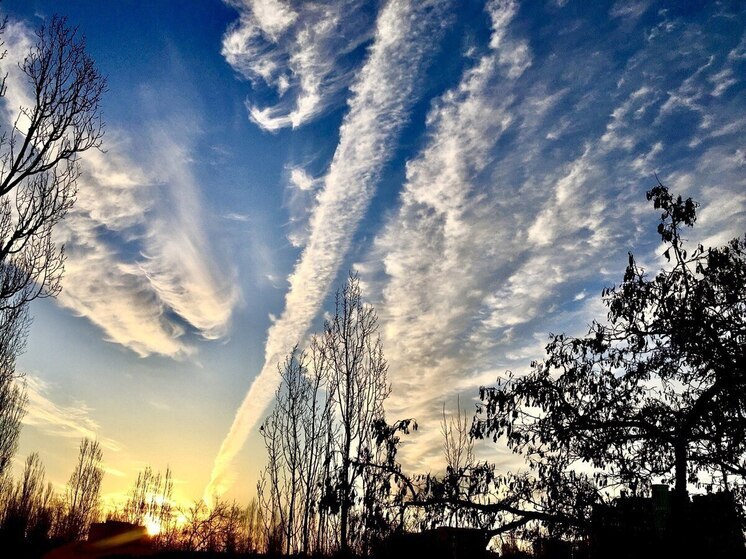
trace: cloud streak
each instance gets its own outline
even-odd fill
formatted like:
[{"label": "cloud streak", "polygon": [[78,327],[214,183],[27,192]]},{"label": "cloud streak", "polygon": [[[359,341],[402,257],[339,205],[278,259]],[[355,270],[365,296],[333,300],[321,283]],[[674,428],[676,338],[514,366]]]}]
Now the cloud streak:
[{"label": "cloud streak", "polygon": [[340,131],[340,141],[317,198],[317,204],[311,217],[308,242],[291,276],[283,313],[269,330],[265,351],[265,363],[261,372],[254,380],[216,457],[210,482],[205,492],[206,499],[223,493],[230,484],[229,473],[230,464],[272,399],[277,383],[276,363],[305,336],[312,320],[317,314],[374,192],[383,165],[389,160],[400,130],[406,121],[419,84],[418,70],[424,66],[426,55],[432,48],[447,1],[388,2],[378,15],[374,40],[368,56],[353,85],[349,108]]},{"label": "cloud streak", "polygon": [[49,398],[49,394],[52,390],[49,384],[31,374],[25,376],[26,393],[28,398],[27,410],[23,420],[24,425],[33,426],[52,436],[77,439],[84,437],[98,441],[104,449],[116,452],[121,450],[121,445],[112,439],[105,437],[100,437],[100,426],[91,416],[93,410],[83,402],[77,402],[69,406],[58,405]]}]

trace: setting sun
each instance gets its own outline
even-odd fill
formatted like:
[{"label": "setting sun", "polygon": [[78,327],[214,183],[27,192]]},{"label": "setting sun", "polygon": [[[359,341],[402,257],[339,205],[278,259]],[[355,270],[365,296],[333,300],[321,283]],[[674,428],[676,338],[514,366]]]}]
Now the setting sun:
[{"label": "setting sun", "polygon": [[161,526],[160,522],[156,519],[151,517],[147,517],[144,522],[146,530],[149,536],[153,537],[158,535],[161,531]]}]

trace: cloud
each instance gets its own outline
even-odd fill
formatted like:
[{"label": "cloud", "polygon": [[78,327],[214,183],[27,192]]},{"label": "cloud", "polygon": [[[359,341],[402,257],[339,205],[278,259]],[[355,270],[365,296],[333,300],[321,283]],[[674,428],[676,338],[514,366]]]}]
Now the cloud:
[{"label": "cloud", "polygon": [[67,259],[60,304],[87,318],[103,330],[108,340],[126,347],[143,356],[158,354],[173,357],[183,357],[194,353],[194,346],[182,340],[186,331],[193,331],[205,339],[216,339],[226,335],[233,309],[239,298],[230,269],[217,264],[202,225],[199,190],[189,168],[187,149],[157,131],[150,139],[153,157],[161,162],[158,171],[143,169],[121,154],[124,149],[121,143],[108,142],[106,154],[94,152],[86,154],[76,205],[57,232],[58,240],[66,245]]},{"label": "cloud", "polygon": [[[466,71],[457,87],[445,93],[435,104],[427,118],[428,140],[421,153],[409,163],[399,209],[376,239],[371,263],[381,262],[384,270],[375,270],[375,264],[361,267],[368,277],[384,276],[383,284],[372,288],[383,296],[379,304],[385,349],[389,361],[393,391],[386,408],[394,417],[413,416],[433,422],[436,397],[438,414],[444,398],[452,392],[455,374],[469,369],[478,357],[477,342],[468,338],[476,323],[484,319],[479,312],[487,293],[481,281],[493,273],[494,263],[511,257],[508,244],[512,235],[509,216],[499,231],[494,227],[495,216],[500,214],[499,205],[489,198],[486,185],[477,179],[492,162],[495,144],[514,123],[511,83],[518,80],[531,63],[530,51],[525,42],[511,37],[509,26],[517,11],[516,2],[492,2],[486,7],[492,22],[491,50]],[[430,430],[417,436],[418,448],[428,455],[439,447],[436,419]],[[505,52],[522,52],[519,58],[506,58]],[[544,103],[544,114],[553,103]]]},{"label": "cloud", "polygon": [[253,83],[256,92],[261,92],[262,83],[275,91],[277,99],[272,105],[262,106],[254,101],[246,101],[250,118],[263,129],[272,131],[287,127],[298,127],[322,113],[341,99],[343,90],[349,85],[352,72],[349,54],[369,39],[369,19],[363,0],[329,0],[317,2],[287,2],[280,0],[232,0],[228,2],[239,11],[239,20],[233,24],[224,36],[222,54],[230,65]]},{"label": "cloud", "polygon": [[94,411],[83,402],[75,402],[71,405],[65,406],[57,404],[49,398],[49,394],[52,390],[50,385],[34,375],[29,374],[25,376],[26,391],[28,399],[27,412],[23,420],[24,425],[33,426],[51,436],[79,439],[84,437],[94,440],[98,440],[102,448],[115,452],[120,451],[122,447],[119,443],[110,438],[100,436],[100,426],[91,416]]},{"label": "cloud", "polygon": [[637,19],[649,8],[649,1],[636,1],[624,0],[622,1],[617,1],[612,7],[609,13],[611,17],[618,18],[622,18]]},{"label": "cloud", "polygon": [[216,458],[210,482],[205,492],[207,499],[224,491],[229,482],[227,477],[231,461],[243,445],[250,430],[256,426],[265,408],[272,400],[277,383],[276,363],[304,337],[335,277],[352,238],[373,194],[383,166],[389,159],[399,133],[417,96],[418,72],[425,64],[425,58],[437,36],[447,1],[413,1],[387,3],[378,15],[374,40],[367,59],[354,81],[348,112],[341,127],[339,144],[317,197],[317,204],[309,222],[310,231],[307,244],[291,276],[283,313],[270,328],[265,349],[265,364],[259,376],[255,378],[238,411]]},{"label": "cloud", "polygon": [[[478,386],[491,383],[507,369],[524,372],[532,359],[541,358],[548,331],[583,334],[591,320],[606,315],[598,295],[602,287],[620,279],[628,249],[647,261],[656,262],[655,214],[644,201],[644,191],[653,184],[655,171],[676,191],[702,201],[695,238],[719,243],[742,232],[746,208],[743,152],[737,141],[744,124],[735,125],[739,111],[726,91],[717,96],[710,79],[730,60],[710,60],[714,46],[703,41],[695,26],[676,24],[689,42],[687,51],[669,52],[664,34],[639,44],[638,50],[611,72],[616,34],[596,44],[597,55],[588,57],[587,45],[564,44],[561,36],[550,55],[535,54],[529,41],[516,36],[518,4],[505,1],[486,4],[493,26],[489,50],[466,71],[457,86],[432,103],[423,149],[409,163],[397,210],[391,213],[358,267],[379,313],[392,390],[386,408],[391,418],[416,417],[421,427],[400,453],[406,467],[417,472],[441,468],[439,423],[443,402],[450,402],[460,391],[462,403],[476,398]],[[669,132],[674,95],[695,108],[696,122]],[[702,132],[700,115],[708,118],[708,148],[693,152],[684,145]],[[479,451],[493,460],[498,449],[492,445]],[[504,456],[499,459],[515,467],[519,458]],[[618,33],[629,34],[629,22],[623,22]]]},{"label": "cloud", "polygon": [[[226,335],[233,308],[239,299],[231,269],[213,256],[202,222],[199,188],[191,172],[189,157],[189,131],[163,122],[152,122],[150,136],[142,139],[151,158],[135,164],[130,142],[124,133],[109,129],[105,138],[106,152],[91,150],[81,156],[82,174],[77,183],[78,190],[76,204],[54,231],[55,241],[65,245],[67,257],[59,303],[101,328],[108,340],[126,347],[143,356],[154,354],[181,357],[194,353],[194,347],[183,340],[185,333],[192,332],[205,339],[214,339]],[[8,93],[4,99],[7,126],[13,122],[20,106],[31,106],[26,83],[15,63],[24,56],[32,43],[32,33],[23,23],[11,22],[4,37],[8,51]]]},{"label": "cloud", "polygon": [[290,166],[288,170],[288,185],[285,192],[285,202],[289,215],[287,238],[294,247],[299,248],[304,247],[309,238],[310,230],[309,222],[315,208],[317,191],[322,184],[322,180],[311,177],[301,166]]}]

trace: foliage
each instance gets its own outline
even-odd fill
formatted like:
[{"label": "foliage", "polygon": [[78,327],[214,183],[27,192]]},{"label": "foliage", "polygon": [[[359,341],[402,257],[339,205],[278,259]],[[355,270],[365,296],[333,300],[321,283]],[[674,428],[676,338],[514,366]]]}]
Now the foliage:
[{"label": "foliage", "polygon": [[[594,322],[585,337],[551,335],[545,360],[534,362],[530,374],[500,379],[496,387],[480,389],[481,411],[472,428],[474,436],[505,440],[512,450],[523,455],[538,478],[538,488],[549,502],[567,500],[568,481],[584,479],[583,486],[623,486],[635,493],[645,490],[653,477],[674,478],[679,502],[686,500],[687,483],[712,483],[717,476],[727,488],[728,480],[743,482],[746,423],[746,291],[746,239],[734,239],[723,247],[686,249],[682,232],[695,224],[697,203],[674,196],[660,183],[647,194],[662,216],[657,230],[665,246],[663,255],[671,264],[651,278],[630,253],[622,284],[603,291],[603,301],[608,309],[607,322]],[[584,517],[592,500],[580,499],[576,517]],[[581,471],[593,472],[592,480]]]}]

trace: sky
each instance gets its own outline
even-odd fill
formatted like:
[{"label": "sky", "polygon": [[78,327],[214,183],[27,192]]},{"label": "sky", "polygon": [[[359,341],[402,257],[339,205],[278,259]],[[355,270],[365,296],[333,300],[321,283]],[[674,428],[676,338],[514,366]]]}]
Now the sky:
[{"label": "sky", "polygon": [[[17,369],[25,374],[30,401],[16,462],[38,450],[50,480],[62,489],[72,470],[80,437],[97,437],[105,455],[104,500],[113,504],[128,490],[142,467],[174,471],[176,498],[184,502],[215,492],[246,502],[251,497],[264,459],[258,428],[278,384],[277,362],[322,325],[349,271],[358,272],[365,299],[376,308],[392,392],[386,406],[389,420],[414,416],[421,428],[407,438],[401,456],[409,472],[435,471],[443,467],[440,426],[443,407],[473,410],[478,390],[509,370],[520,374],[541,357],[549,332],[585,333],[592,319],[605,317],[600,290],[620,281],[630,250],[652,274],[665,264],[655,231],[658,216],[644,198],[658,177],[675,192],[702,204],[689,240],[715,246],[746,232],[746,11],[739,2],[437,0],[201,1],[3,0],[0,10],[9,17],[2,66],[10,75],[1,113],[5,129],[26,95],[14,65],[30,47],[34,29],[59,12],[86,37],[88,51],[109,83],[102,105],[106,128],[103,150],[84,153],[76,205],[54,234],[68,254],[61,295],[32,303],[33,325]],[[519,459],[492,442],[478,445],[478,455],[505,469],[522,467]]]}]

